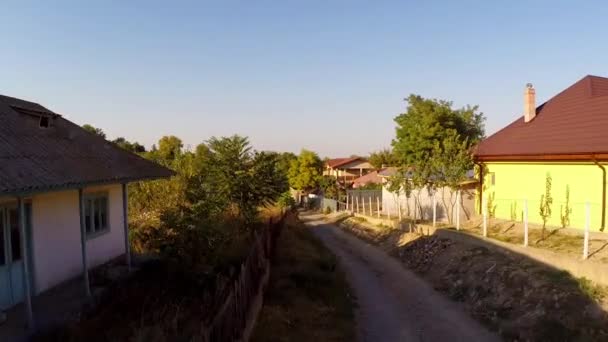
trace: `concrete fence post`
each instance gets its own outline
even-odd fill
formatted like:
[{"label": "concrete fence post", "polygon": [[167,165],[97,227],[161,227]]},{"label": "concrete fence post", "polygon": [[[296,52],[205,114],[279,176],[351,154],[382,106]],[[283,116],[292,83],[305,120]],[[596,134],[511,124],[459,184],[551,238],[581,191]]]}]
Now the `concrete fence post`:
[{"label": "concrete fence post", "polygon": [[456,196],[456,229],[459,230],[460,230],[460,190],[458,190]]},{"label": "concrete fence post", "polygon": [[482,201],[483,225],[483,236],[486,237],[487,237],[487,218],[488,214],[487,207],[487,202],[486,204],[487,199],[484,197],[483,196]]},{"label": "concrete fence post", "polygon": [[387,215],[389,220],[391,220],[391,207],[387,205],[386,208]]},{"label": "concrete fence post", "polygon": [[365,197],[362,196],[361,198],[362,202],[362,205],[363,215],[366,215]]},{"label": "concrete fence post", "polygon": [[368,197],[369,207],[369,213],[370,217],[374,217],[373,216],[372,199],[371,196]]},{"label": "concrete fence post", "polygon": [[346,198],[345,212],[346,211],[348,211],[349,207],[349,197],[347,193]]},{"label": "concrete fence post", "polygon": [[357,196],[356,199],[356,212],[359,213],[359,196]]},{"label": "concrete fence post", "polygon": [[524,246],[527,247],[529,242],[528,239],[529,239],[528,222],[528,203],[527,199],[524,199]]},{"label": "concrete fence post", "polygon": [[590,203],[586,201],[586,219],[584,235],[583,259],[585,260],[588,258],[589,254],[589,239],[590,219]]},{"label": "concrete fence post", "polygon": [[433,228],[437,227],[436,226],[436,211],[437,207],[436,198],[436,192],[434,192],[433,195],[432,199],[433,211]]},{"label": "concrete fence post", "polygon": [[376,197],[377,203],[377,216],[380,220],[381,217],[380,197]]}]

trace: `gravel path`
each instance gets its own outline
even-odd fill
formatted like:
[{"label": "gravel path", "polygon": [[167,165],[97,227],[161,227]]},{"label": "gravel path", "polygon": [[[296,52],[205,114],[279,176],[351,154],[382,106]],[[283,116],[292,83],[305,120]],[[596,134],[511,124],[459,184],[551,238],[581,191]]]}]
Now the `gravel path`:
[{"label": "gravel path", "polygon": [[434,291],[432,287],[416,275],[403,267],[400,263],[377,248],[352,236],[333,225],[322,222],[319,216],[301,215],[301,217],[312,230],[339,259],[357,298],[358,305],[357,318],[360,341],[499,341],[498,337],[487,330],[472,318],[458,305]]}]

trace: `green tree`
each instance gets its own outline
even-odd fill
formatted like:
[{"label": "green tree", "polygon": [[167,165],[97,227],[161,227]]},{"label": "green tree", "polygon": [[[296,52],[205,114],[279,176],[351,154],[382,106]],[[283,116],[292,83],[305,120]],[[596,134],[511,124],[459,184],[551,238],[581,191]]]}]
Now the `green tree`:
[{"label": "green tree", "polygon": [[146,151],[145,147],[137,142],[131,142],[127,140],[123,137],[119,137],[115,139],[112,142],[118,146],[128,151],[135,153],[142,153],[146,152]]},{"label": "green tree", "polygon": [[182,140],[175,136],[164,136],[159,140],[158,144],[158,148],[155,152],[160,159],[166,161],[174,160],[181,154],[183,146]]},{"label": "green tree", "polygon": [[442,196],[442,203],[445,209],[450,223],[452,222],[454,207],[461,204],[456,203],[457,198],[456,193],[460,188],[460,184],[467,179],[467,174],[474,166],[470,151],[470,145],[466,138],[461,138],[455,130],[449,129],[442,141],[436,141],[431,158],[432,164],[432,187],[445,189],[447,188],[449,192],[449,198]]},{"label": "green tree", "polygon": [[[467,163],[459,163],[458,171],[453,170],[449,163],[452,158],[444,149],[461,151],[457,155],[464,158],[464,154],[469,152],[471,146],[477,143],[484,135],[483,114],[478,111],[478,106],[468,106],[454,110],[452,102],[442,100],[428,99],[412,94],[406,100],[408,104],[407,111],[394,119],[397,125],[395,138],[392,143],[394,153],[400,164],[414,169],[411,178],[413,187],[419,190],[415,193],[420,197],[421,189],[426,188],[432,192],[438,183],[451,184],[458,178],[453,175],[462,175],[462,165]],[[443,176],[442,172],[448,172],[453,174]]]},{"label": "green tree", "polygon": [[399,163],[396,157],[390,149],[384,149],[371,153],[368,160],[371,165],[376,169],[380,169],[384,167],[394,166],[398,166]]},{"label": "green tree", "polygon": [[106,135],[103,130],[99,128],[95,128],[95,127],[89,124],[85,124],[81,126],[83,127],[82,128],[89,132],[99,136],[105,139],[106,137]]},{"label": "green tree", "polygon": [[322,178],[323,163],[317,154],[311,151],[303,149],[297,159],[291,161],[291,163],[288,174],[289,184],[294,189],[302,191],[306,193],[318,188]]}]

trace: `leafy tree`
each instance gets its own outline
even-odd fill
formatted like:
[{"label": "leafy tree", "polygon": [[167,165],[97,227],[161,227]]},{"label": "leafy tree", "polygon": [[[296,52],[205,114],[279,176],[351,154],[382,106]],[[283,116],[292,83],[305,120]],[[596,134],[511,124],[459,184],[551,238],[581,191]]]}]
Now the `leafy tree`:
[{"label": "leafy tree", "polygon": [[137,142],[131,142],[127,140],[123,137],[118,137],[112,141],[113,143],[126,150],[135,153],[142,153],[146,152],[146,151],[145,147]]},{"label": "leafy tree", "polygon": [[551,207],[553,200],[551,193],[552,183],[552,178],[549,172],[548,174],[547,172],[545,182],[545,193],[541,195],[539,213],[543,221],[541,239],[544,240],[545,238],[546,224],[550,218],[552,213]]},{"label": "leafy tree", "polygon": [[457,198],[456,194],[460,187],[461,182],[467,179],[467,172],[474,167],[470,151],[470,145],[466,138],[462,139],[455,130],[449,129],[441,142],[436,140],[431,159],[432,186],[449,190],[449,198],[443,194],[442,199],[443,205],[448,215],[449,222],[452,223],[454,207],[461,204],[456,202]]},{"label": "leafy tree", "polygon": [[371,165],[376,169],[380,169],[384,167],[395,166],[399,166],[399,161],[390,149],[384,149],[371,153],[368,160]]},{"label": "leafy tree", "polygon": [[323,192],[323,194],[326,198],[335,199],[337,200],[339,195],[339,186],[336,178],[332,176],[322,176],[320,181],[319,183],[319,187]]},{"label": "leafy tree", "polygon": [[[447,185],[453,189],[461,176],[466,173],[465,166],[473,164],[467,160],[473,157],[469,153],[470,147],[477,143],[484,135],[483,114],[478,111],[478,106],[468,106],[454,110],[452,102],[442,100],[428,99],[412,94],[406,100],[408,104],[407,111],[394,119],[397,125],[396,136],[392,143],[395,155],[400,164],[414,169],[411,179],[413,188],[420,189],[427,188],[430,192],[439,185]],[[455,159],[458,163],[453,168],[450,164]],[[419,197],[422,191],[417,191]],[[443,172],[450,173],[445,176]]]},{"label": "leafy tree", "polygon": [[288,176],[290,186],[295,189],[303,191],[306,193],[318,188],[322,178],[323,163],[317,154],[311,151],[303,149],[297,159],[291,161]]},{"label": "leafy tree", "polygon": [[158,149],[156,153],[161,160],[173,160],[177,158],[181,154],[183,146],[182,140],[174,136],[164,136],[159,140],[158,145]]},{"label": "leafy tree", "polygon": [[106,135],[103,130],[99,128],[95,128],[95,127],[89,124],[85,124],[81,127],[87,131],[88,131],[105,139],[106,137]]}]

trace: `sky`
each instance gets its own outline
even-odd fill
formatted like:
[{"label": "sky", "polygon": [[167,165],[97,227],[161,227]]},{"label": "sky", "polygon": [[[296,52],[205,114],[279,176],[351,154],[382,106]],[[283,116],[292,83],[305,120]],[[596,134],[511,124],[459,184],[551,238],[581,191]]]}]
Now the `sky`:
[{"label": "sky", "polygon": [[0,12],[0,93],[37,102],[78,124],[89,124],[103,129],[110,139],[120,136],[150,146],[164,135],[175,135],[192,147],[214,136],[247,135],[255,149],[298,152],[303,148],[314,150],[323,157],[361,155],[390,146],[395,130],[394,117],[406,110],[404,98],[411,94],[453,101],[455,106],[477,105],[486,117],[486,135],[491,134],[522,115],[524,84],[534,83],[539,105],[587,74],[608,76],[608,1],[340,1],[336,0],[214,1],[6,1]]}]

